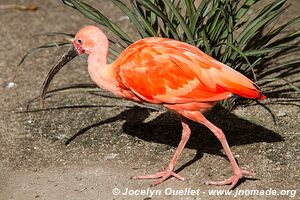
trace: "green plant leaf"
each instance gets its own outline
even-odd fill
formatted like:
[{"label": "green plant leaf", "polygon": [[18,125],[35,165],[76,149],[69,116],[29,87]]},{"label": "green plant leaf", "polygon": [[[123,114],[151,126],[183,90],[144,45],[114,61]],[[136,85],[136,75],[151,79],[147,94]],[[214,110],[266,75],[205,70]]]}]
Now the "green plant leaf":
[{"label": "green plant leaf", "polygon": [[194,1],[192,0],[185,0],[184,3],[185,1],[186,11],[186,16],[189,20],[191,22],[194,15],[196,11],[195,4],[194,6]]},{"label": "green plant leaf", "polygon": [[257,0],[246,0],[244,3],[237,12],[235,16],[235,21],[239,21],[247,12],[251,7],[253,5],[257,2],[259,1]]},{"label": "green plant leaf", "polygon": [[[176,30],[173,25],[168,18],[162,11],[158,9],[158,7],[154,5],[151,1],[148,1],[138,0],[139,3],[144,6],[152,12],[153,12],[163,20],[166,24],[165,24],[169,29],[171,32],[173,36],[176,40],[179,40],[179,36]],[[165,29],[161,27],[163,26],[159,26],[162,28],[160,29]],[[167,31],[165,30],[161,30],[165,32]]]},{"label": "green plant leaf", "polygon": [[280,79],[282,80],[289,84],[291,88],[293,88],[296,92],[300,93],[300,88],[291,82],[283,78]]},{"label": "green plant leaf", "polygon": [[212,2],[207,2],[207,0],[202,0],[195,13],[191,20],[190,25],[190,29],[194,34],[195,32],[195,31],[197,23],[201,23],[202,22],[203,24],[203,19],[205,19],[201,16],[203,16],[203,12],[205,11],[206,7],[210,5],[211,3]]},{"label": "green plant leaf", "polygon": [[[157,33],[151,25],[144,17],[141,12],[140,9],[139,9],[136,1],[131,0],[131,4],[133,8],[135,13],[138,17],[142,23],[143,25],[143,26],[152,37],[157,36]],[[150,14],[150,19],[151,17],[151,12]]]},{"label": "green plant leaf", "polygon": [[132,41],[129,36],[114,23],[111,21],[100,12],[91,6],[78,0],[64,0],[62,1],[68,5],[72,5],[73,8],[76,9],[85,16],[90,19],[100,24],[105,26],[129,45],[130,43],[131,45]]},{"label": "green plant leaf", "polygon": [[233,45],[228,43],[222,43],[230,47],[231,48],[244,58],[248,65],[247,68],[241,68],[241,70],[243,70],[245,72],[250,69],[252,72],[254,80],[257,81],[255,71],[254,73],[254,69],[252,65],[249,61],[247,57],[240,49]]},{"label": "green plant leaf", "polygon": [[236,40],[240,49],[242,49],[248,41],[256,35],[256,33],[268,23],[269,23],[277,17],[282,13],[284,9],[280,9],[273,11],[273,9],[283,6],[283,5],[285,1],[283,0],[278,0],[274,3],[272,3],[268,5],[260,12],[256,18],[249,23],[237,38]]},{"label": "green plant leaf", "polygon": [[181,14],[179,13],[173,3],[169,0],[165,0],[164,3],[169,7],[172,12],[176,17],[185,33],[186,33],[187,37],[187,39],[192,41],[194,38],[191,31],[187,25]]},{"label": "green plant leaf", "polygon": [[126,5],[119,0],[112,0],[112,2],[120,8],[124,13],[125,14],[127,15],[133,24],[136,29],[137,29],[140,34],[142,38],[148,37],[151,35],[147,34],[147,33],[144,28],[140,23],[133,12],[130,10],[129,9]]},{"label": "green plant leaf", "polygon": [[[211,51],[211,48],[210,41],[209,41],[207,33],[206,34],[205,30],[202,30],[200,33],[200,34],[202,38],[203,43],[204,41],[205,52],[209,53],[210,55]],[[198,46],[200,46],[199,42],[197,45]]]},{"label": "green plant leaf", "polygon": [[278,46],[271,48],[265,48],[250,50],[244,51],[244,55],[247,56],[260,56],[265,54],[274,53],[277,51],[284,49],[289,48],[292,46],[290,45],[281,45],[283,46]]},{"label": "green plant leaf", "polygon": [[289,67],[294,66],[299,67],[300,65],[300,60],[296,59],[298,60],[294,60],[284,63],[280,64],[274,67],[269,68],[264,71],[258,75],[258,77],[262,77],[266,76],[266,75],[280,70],[285,69]]},{"label": "green plant leaf", "polygon": [[287,43],[300,38],[300,29],[296,31],[283,38],[277,40],[273,42],[266,46],[269,47],[273,47],[278,45]]},{"label": "green plant leaf", "polygon": [[300,16],[298,17],[297,17],[289,21],[285,24],[282,25],[274,30],[269,32],[263,37],[262,38],[260,41],[260,43],[259,47],[261,47],[263,45],[267,44],[269,42],[280,33],[284,30],[286,29],[292,25],[296,24],[296,23],[300,22]]},{"label": "green plant leaf", "polygon": [[58,41],[60,42],[53,42],[47,43],[37,47],[33,48],[26,52],[24,56],[22,58],[18,65],[19,66],[23,63],[28,56],[35,52],[39,50],[44,49],[55,47],[68,46],[72,45],[71,44],[70,42],[64,42]]},{"label": "green plant leaf", "polygon": [[40,36],[63,36],[71,38],[74,38],[75,36],[75,34],[66,33],[60,32],[45,32],[47,33],[42,33],[35,35],[33,35],[33,37]]}]

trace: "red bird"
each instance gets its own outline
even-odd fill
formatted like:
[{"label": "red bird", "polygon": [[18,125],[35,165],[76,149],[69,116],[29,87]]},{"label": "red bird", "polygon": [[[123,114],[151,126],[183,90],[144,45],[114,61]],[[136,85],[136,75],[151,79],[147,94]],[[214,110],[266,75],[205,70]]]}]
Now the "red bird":
[{"label": "red bird", "polygon": [[218,185],[230,184],[229,189],[232,189],[243,176],[254,176],[253,172],[241,169],[235,160],[224,134],[221,129],[217,127],[205,118],[202,113],[212,108],[218,101],[226,99],[230,97],[234,94],[244,98],[257,99],[262,99],[266,98],[255,84],[250,80],[238,72],[211,57],[195,47],[183,42],[165,38],[152,37],[139,40],[131,45],[121,53],[119,57],[111,64],[107,64],[108,47],[109,43],[105,34],[98,28],[94,26],[88,26],[81,29],[76,35],[72,45],[68,52],[54,65],[44,81],[43,88],[41,94],[41,105],[43,105],[46,91],[51,81],[57,72],[76,55],[85,53],[88,54],[88,71],[93,81],[100,87],[115,94],[117,96],[130,100],[162,105],[166,108],[176,112],[181,116],[182,130],[182,137],[174,155],[170,162],[165,169],[160,172],[149,175],[132,177],[135,179],[157,179],[153,185],[159,184],[166,180],[168,177],[173,176],[181,180],[185,179],[174,172],[175,165],[189,138],[191,133],[187,120],[189,119],[202,124],[211,130],[221,143],[230,162],[233,172],[233,176],[226,180],[215,182],[211,181],[207,184]]}]

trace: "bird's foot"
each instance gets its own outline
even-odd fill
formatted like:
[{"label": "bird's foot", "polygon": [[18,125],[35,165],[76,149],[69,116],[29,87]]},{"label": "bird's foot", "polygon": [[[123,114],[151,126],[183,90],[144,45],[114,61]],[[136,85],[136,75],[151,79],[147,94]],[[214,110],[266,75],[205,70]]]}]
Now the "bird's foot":
[{"label": "bird's foot", "polygon": [[180,176],[173,171],[167,168],[167,169],[164,170],[160,172],[154,174],[139,176],[135,176],[131,178],[134,179],[141,179],[139,180],[144,179],[158,179],[156,180],[155,180],[153,184],[151,184],[151,186],[155,186],[163,182],[171,176],[172,176],[178,179],[183,181],[184,179],[184,178]]},{"label": "bird's foot", "polygon": [[206,184],[211,185],[216,185],[220,186],[225,185],[230,185],[228,189],[228,190],[232,190],[236,185],[241,178],[245,176],[253,176],[256,174],[251,171],[247,171],[242,169],[240,169],[236,171],[233,176],[228,179],[221,181],[210,181],[206,182]]}]

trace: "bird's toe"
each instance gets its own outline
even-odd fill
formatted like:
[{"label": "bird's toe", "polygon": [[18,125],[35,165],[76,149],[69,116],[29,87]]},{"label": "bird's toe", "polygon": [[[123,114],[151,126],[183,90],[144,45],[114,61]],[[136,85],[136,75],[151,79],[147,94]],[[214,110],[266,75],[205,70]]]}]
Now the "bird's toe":
[{"label": "bird's toe", "polygon": [[231,190],[236,186],[240,179],[244,177],[245,176],[254,176],[255,174],[254,172],[241,169],[240,170],[238,173],[234,173],[234,175],[228,179],[221,181],[209,181],[205,182],[205,184],[210,185],[218,185],[216,186],[230,185],[228,189]]},{"label": "bird's toe", "polygon": [[162,171],[157,173],[148,175],[136,176],[132,177],[132,179],[140,179],[138,180],[145,179],[158,179],[156,180],[155,180],[153,184],[150,186],[155,186],[163,182],[168,179],[168,178],[173,176],[174,177],[178,179],[183,181],[184,179],[183,177],[177,174],[174,171],[166,169]]}]

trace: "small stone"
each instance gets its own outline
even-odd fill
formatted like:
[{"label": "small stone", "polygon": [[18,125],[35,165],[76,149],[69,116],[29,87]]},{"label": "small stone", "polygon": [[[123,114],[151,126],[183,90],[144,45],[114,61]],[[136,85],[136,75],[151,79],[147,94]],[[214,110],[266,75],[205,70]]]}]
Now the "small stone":
[{"label": "small stone", "polygon": [[195,172],[194,173],[193,171],[192,176],[196,176],[200,173]]},{"label": "small stone", "polygon": [[81,192],[87,189],[85,186],[84,188],[83,188],[80,190],[78,191]]},{"label": "small stone", "polygon": [[110,160],[114,159],[119,155],[116,153],[111,153],[107,155],[104,157],[104,160]]},{"label": "small stone", "polygon": [[287,115],[284,111],[280,111],[275,115],[278,117],[283,117]]},{"label": "small stone", "polygon": [[280,171],[282,169],[279,167],[274,168],[278,171]]},{"label": "small stone", "polygon": [[62,140],[68,138],[67,135],[63,134],[60,134],[52,136],[57,139]]},{"label": "small stone", "polygon": [[9,82],[5,84],[4,83],[4,88],[9,89],[16,87],[18,85],[14,82],[11,81]]}]

